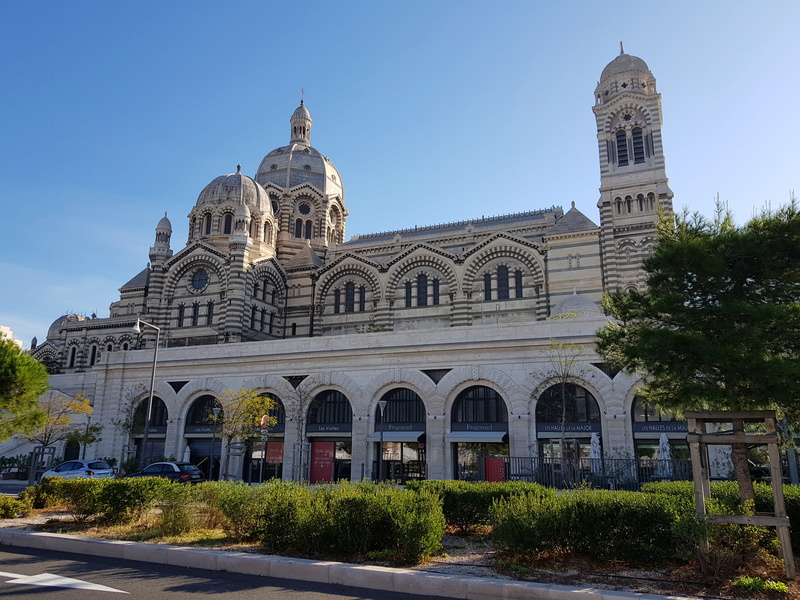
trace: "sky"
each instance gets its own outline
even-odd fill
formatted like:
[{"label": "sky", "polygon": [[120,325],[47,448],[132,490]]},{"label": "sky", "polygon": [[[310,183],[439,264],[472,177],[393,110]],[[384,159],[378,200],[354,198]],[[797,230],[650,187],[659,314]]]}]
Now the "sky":
[{"label": "sky", "polygon": [[289,142],[289,118],[304,94],[313,122],[312,145],[334,162],[345,186],[347,236],[519,212],[572,204],[598,224],[599,167],[592,95],[603,68],[623,49],[648,63],[662,95],[664,153],[675,206],[711,216],[717,194],[741,224],[766,205],[780,206],[799,188],[800,4],[794,0],[763,2],[724,0],[652,2],[496,0],[318,1],[242,0],[235,2],[139,0],[135,2],[0,0],[0,283],[0,322],[28,347],[34,335],[43,343],[51,323],[68,312],[106,317],[120,287],[146,266],[158,221],[167,213],[173,225],[172,249],[177,252],[188,240],[188,214],[205,185],[221,174],[236,172],[237,163],[252,178],[266,153]]}]

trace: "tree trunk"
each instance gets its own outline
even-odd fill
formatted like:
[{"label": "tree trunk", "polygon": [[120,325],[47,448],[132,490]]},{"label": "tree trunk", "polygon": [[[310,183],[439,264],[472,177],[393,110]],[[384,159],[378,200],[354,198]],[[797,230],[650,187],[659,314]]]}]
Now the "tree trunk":
[{"label": "tree trunk", "polygon": [[[736,444],[731,446],[732,450],[731,458],[733,464],[734,474],[739,487],[742,504],[755,500],[754,488],[749,468],[749,464],[747,454],[748,449],[746,445],[742,444]],[[744,424],[742,420],[738,420],[733,423],[734,433],[744,433]]]}]

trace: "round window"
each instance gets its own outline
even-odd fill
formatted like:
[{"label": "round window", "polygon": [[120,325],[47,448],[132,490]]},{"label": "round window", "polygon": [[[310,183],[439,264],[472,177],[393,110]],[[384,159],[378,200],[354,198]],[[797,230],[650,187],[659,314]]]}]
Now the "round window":
[{"label": "round window", "polygon": [[310,205],[306,203],[301,203],[303,204],[300,204],[298,209],[300,213],[304,215],[308,215],[311,211],[311,209]]},{"label": "round window", "polygon": [[191,287],[195,290],[200,291],[204,289],[208,284],[209,280],[209,276],[208,272],[204,269],[198,269],[193,275],[191,281]]}]

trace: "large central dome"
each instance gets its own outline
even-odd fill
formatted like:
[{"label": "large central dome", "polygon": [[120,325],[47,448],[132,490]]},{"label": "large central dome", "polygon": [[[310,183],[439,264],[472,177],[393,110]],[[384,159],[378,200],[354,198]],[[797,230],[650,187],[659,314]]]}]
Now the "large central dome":
[{"label": "large central dome", "polygon": [[306,183],[312,185],[325,195],[335,195],[344,200],[343,185],[338,171],[330,160],[310,145],[310,140],[312,120],[302,101],[290,119],[292,130],[290,145],[280,147],[268,153],[261,162],[255,178],[258,183],[266,187],[270,183],[287,190]]}]

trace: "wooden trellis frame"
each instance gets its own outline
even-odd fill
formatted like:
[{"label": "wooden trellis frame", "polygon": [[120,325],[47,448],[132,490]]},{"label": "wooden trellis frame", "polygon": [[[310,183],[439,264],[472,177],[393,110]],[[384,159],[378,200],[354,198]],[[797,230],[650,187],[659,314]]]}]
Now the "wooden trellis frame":
[{"label": "wooden trellis frame", "polygon": [[[687,440],[691,454],[697,518],[703,523],[726,523],[775,527],[782,549],[787,579],[795,579],[795,565],[790,536],[790,522],[786,512],[780,458],[776,411],[756,411],[740,412],[710,411],[706,412],[687,412],[688,429]],[[707,445],[731,445],[735,444],[756,445],[768,445],[768,450],[774,502],[773,514],[741,515],[708,515],[706,509],[706,499],[711,497]],[[764,423],[766,433],[745,433],[744,423]],[[716,424],[732,423],[732,431],[706,432],[706,424]],[[708,559],[708,539],[701,540],[701,558],[705,563]]]}]

